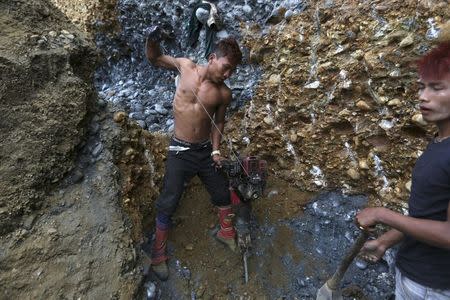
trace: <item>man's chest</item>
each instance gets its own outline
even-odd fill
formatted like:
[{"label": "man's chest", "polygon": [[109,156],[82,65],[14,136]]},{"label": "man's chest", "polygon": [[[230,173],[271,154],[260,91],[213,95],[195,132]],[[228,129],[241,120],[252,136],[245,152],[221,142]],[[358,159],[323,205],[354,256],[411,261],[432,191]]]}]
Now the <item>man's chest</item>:
[{"label": "man's chest", "polygon": [[411,216],[424,216],[446,211],[450,197],[450,156],[448,150],[432,147],[419,158],[413,170],[412,179],[412,186],[409,211]]},{"label": "man's chest", "polygon": [[210,107],[215,107],[221,104],[222,100],[220,92],[218,88],[211,84],[203,82],[203,83],[192,80],[192,81],[183,82],[183,83],[179,85],[178,90],[183,102],[188,103],[196,103],[200,102],[204,105]]}]

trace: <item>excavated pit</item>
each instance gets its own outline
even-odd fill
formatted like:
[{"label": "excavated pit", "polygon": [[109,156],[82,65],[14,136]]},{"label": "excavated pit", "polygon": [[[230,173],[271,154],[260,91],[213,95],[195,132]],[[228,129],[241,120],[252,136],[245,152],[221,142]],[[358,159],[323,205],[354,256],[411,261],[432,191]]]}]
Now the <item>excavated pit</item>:
[{"label": "excavated pit", "polygon": [[[157,23],[178,38],[165,40],[162,45],[174,56],[185,55],[204,63],[202,34],[196,49],[186,49],[184,39],[192,1],[74,0],[1,1],[0,90],[1,131],[0,262],[0,299],[72,298],[113,299],[314,299],[318,288],[329,278],[359,233],[352,221],[356,210],[367,205],[382,205],[401,211],[406,207],[411,167],[433,131],[418,115],[415,104],[415,75],[412,62],[432,45],[441,23],[450,17],[445,1],[368,1],[357,4],[351,1],[221,1],[219,7],[225,24],[220,36],[231,34],[238,38],[244,49],[245,63],[229,82],[233,92],[233,102],[228,114],[226,151],[228,146],[241,154],[258,155],[269,162],[269,180],[265,195],[253,203],[252,232],[253,247],[249,261],[249,282],[244,284],[242,259],[214,240],[210,234],[217,217],[206,192],[198,180],[192,180],[184,195],[169,240],[171,280],[163,283],[154,277],[140,248],[143,241],[151,236],[154,228],[154,204],[161,186],[168,138],[173,127],[170,102],[174,92],[174,73],[152,68],[144,59],[142,45],[148,27]],[[342,281],[345,299],[391,299],[393,292],[392,251],[381,262],[371,265],[357,259]]]}]

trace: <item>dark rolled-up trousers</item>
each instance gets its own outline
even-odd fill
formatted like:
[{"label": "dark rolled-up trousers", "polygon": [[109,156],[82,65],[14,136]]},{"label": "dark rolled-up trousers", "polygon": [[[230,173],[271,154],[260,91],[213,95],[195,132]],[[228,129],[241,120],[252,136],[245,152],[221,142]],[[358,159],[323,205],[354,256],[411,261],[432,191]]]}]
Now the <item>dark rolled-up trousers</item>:
[{"label": "dark rolled-up trousers", "polygon": [[211,202],[217,206],[225,206],[231,204],[230,194],[228,182],[224,175],[221,171],[216,169],[211,158],[212,146],[210,141],[195,144],[172,138],[170,145],[173,146],[188,147],[190,150],[178,151],[169,151],[166,163],[166,167],[162,191],[156,203],[156,207],[158,212],[170,217],[175,213],[184,190],[185,182],[189,182],[197,174],[205,186],[211,197]]}]

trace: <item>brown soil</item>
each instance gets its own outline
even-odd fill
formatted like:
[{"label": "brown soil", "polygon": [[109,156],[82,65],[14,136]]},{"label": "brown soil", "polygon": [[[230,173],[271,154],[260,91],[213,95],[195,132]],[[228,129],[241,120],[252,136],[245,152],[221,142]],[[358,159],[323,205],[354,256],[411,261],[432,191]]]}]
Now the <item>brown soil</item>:
[{"label": "brown soil", "polygon": [[[182,286],[187,298],[192,289],[204,299],[222,299],[226,297],[247,297],[251,299],[260,299],[268,296],[267,287],[264,286],[264,281],[268,280],[278,287],[282,287],[292,280],[286,277],[283,264],[279,258],[286,253],[292,253],[295,263],[305,258],[295,246],[291,230],[283,225],[277,226],[277,237],[269,251],[265,254],[263,266],[257,266],[258,261],[254,257],[249,257],[249,282],[245,285],[243,262],[239,253],[234,253],[211,237],[211,230],[217,222],[216,210],[209,201],[209,195],[199,180],[194,179],[187,189],[179,207],[174,217],[175,226],[169,237],[169,249],[174,249],[172,261],[177,259],[180,264],[190,270],[192,279],[190,284],[177,279],[176,271],[171,267],[171,280]],[[313,193],[305,193],[283,181],[275,178],[270,178],[268,184],[267,191],[279,190],[278,195],[259,199],[253,203],[253,210],[257,223],[275,223],[281,220],[285,220],[302,214],[302,209],[313,197]],[[175,263],[171,261],[170,267]]]},{"label": "brown soil", "polygon": [[0,299],[130,299],[137,292],[142,276],[137,264],[137,255],[130,237],[130,224],[119,205],[120,188],[113,155],[120,146],[120,132],[113,122],[107,110],[99,110],[92,79],[97,60],[94,45],[86,41],[83,34],[57,9],[48,0],[12,0],[0,2],[0,121]]}]

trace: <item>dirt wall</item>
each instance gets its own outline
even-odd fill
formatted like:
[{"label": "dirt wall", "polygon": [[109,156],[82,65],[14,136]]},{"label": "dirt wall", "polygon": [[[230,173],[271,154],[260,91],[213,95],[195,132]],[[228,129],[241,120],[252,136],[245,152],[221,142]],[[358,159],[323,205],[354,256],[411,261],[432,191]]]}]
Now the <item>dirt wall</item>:
[{"label": "dirt wall", "polygon": [[0,111],[2,115],[0,136],[1,140],[0,157],[1,155],[0,204],[2,217],[0,223],[0,232],[8,231],[14,228],[20,220],[19,215],[41,206],[43,195],[73,167],[77,149],[84,137],[89,108],[94,98],[94,91],[90,84],[95,58],[93,45],[85,42],[70,24],[65,23],[63,15],[53,12],[52,7],[43,2],[26,3],[17,1],[17,10],[11,10],[11,4],[2,3],[0,7],[3,12],[0,18],[1,25],[0,74]]},{"label": "dirt wall", "polygon": [[118,22],[115,8],[117,0],[100,0],[102,1],[94,0],[49,0],[67,16],[69,20],[78,26],[83,30],[93,34],[98,31],[113,32],[118,30]]},{"label": "dirt wall", "polygon": [[243,112],[232,116],[228,128],[238,151],[263,155],[270,161],[273,172],[308,190],[320,190],[326,188],[341,188],[349,193],[372,192],[386,202],[403,202],[408,196],[412,166],[432,135],[434,129],[425,123],[417,109],[417,94],[415,60],[432,46],[437,28],[450,18],[447,4],[442,1],[392,1],[388,4],[380,1],[361,2],[345,1],[333,1],[327,4],[319,0],[310,3],[305,12],[287,22],[283,21],[272,27],[269,34],[262,36],[259,27],[242,24],[246,44],[250,49],[250,60],[263,66],[265,74],[252,101]]},{"label": "dirt wall", "polygon": [[104,103],[99,102],[94,91],[92,76],[97,63],[97,54],[94,46],[56,7],[46,0],[25,1],[24,0],[0,1],[0,140],[0,299],[131,299],[137,294],[142,280],[142,271],[137,262],[139,255],[131,238],[132,225],[128,216],[123,213],[121,202],[121,188],[119,171],[115,165],[115,155],[120,153],[121,130],[115,124]]}]

